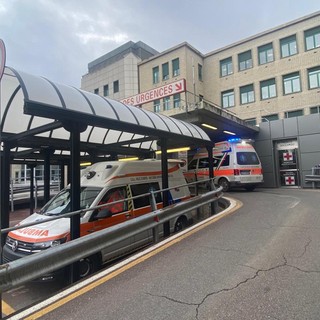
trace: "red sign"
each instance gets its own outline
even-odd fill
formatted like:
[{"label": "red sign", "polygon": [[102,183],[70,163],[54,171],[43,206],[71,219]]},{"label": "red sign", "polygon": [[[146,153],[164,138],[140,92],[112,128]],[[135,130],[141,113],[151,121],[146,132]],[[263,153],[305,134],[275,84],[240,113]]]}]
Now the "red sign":
[{"label": "red sign", "polygon": [[290,152],[284,152],[283,155],[284,161],[292,161],[293,159],[293,153],[289,151]]},{"label": "red sign", "polygon": [[185,91],[186,90],[185,79],[180,80],[172,83],[156,88],[150,90],[139,94],[134,96],[129,97],[125,99],[122,99],[121,102],[125,104],[137,106],[152,101],[159,99]]},{"label": "red sign", "polygon": [[288,185],[295,185],[295,180],[294,176],[286,176],[285,179],[285,184]]},{"label": "red sign", "polygon": [[6,57],[6,53],[5,46],[3,40],[0,39],[0,79],[1,81],[4,72]]}]

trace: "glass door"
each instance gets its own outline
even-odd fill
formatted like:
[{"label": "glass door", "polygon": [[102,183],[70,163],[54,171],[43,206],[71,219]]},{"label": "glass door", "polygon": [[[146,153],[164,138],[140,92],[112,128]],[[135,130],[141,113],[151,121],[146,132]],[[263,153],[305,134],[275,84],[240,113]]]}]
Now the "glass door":
[{"label": "glass door", "polygon": [[298,159],[298,147],[297,140],[290,140],[288,141],[277,142],[277,154],[279,169],[280,186],[285,187],[300,187],[300,175]]}]

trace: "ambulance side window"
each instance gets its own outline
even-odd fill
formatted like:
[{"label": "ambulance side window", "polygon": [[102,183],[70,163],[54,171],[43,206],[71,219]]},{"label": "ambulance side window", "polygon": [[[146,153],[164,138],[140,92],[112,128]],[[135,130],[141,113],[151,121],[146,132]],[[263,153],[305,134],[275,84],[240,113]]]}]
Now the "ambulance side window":
[{"label": "ambulance side window", "polygon": [[[131,185],[131,190],[133,198],[135,196],[148,193],[151,191],[155,191],[160,190],[159,183],[155,182],[156,183],[149,183],[141,184]],[[150,196],[146,196],[142,197],[139,197],[133,200],[135,209],[151,205],[150,204],[149,197]],[[156,193],[155,195],[156,203],[162,202],[162,198],[161,193]]]},{"label": "ambulance side window", "polygon": [[230,162],[230,157],[228,154],[222,161],[221,166],[229,166]]},{"label": "ambulance side window", "polygon": [[204,168],[208,168],[209,166],[209,159],[207,158],[201,158],[203,159],[199,159],[198,169],[199,167],[199,169]]},{"label": "ambulance side window", "polygon": [[[104,204],[113,203],[112,202],[127,198],[127,196],[126,187],[118,187],[109,190],[100,201],[99,205]],[[126,201],[122,201],[105,207],[108,210],[113,214],[115,214],[123,212],[128,210],[128,202]],[[104,208],[103,206],[102,209]],[[99,211],[98,209],[97,212]]]},{"label": "ambulance side window", "polygon": [[199,160],[195,159],[191,161],[188,166],[188,170],[193,170],[197,169],[197,161]]}]

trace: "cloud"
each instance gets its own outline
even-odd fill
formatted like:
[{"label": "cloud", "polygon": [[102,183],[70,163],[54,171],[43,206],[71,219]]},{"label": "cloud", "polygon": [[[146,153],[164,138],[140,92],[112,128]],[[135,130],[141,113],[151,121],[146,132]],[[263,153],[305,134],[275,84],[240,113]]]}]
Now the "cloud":
[{"label": "cloud", "polygon": [[77,33],[77,35],[80,39],[83,44],[88,44],[88,42],[93,42],[97,41],[102,43],[105,42],[113,42],[117,44],[120,44],[126,42],[124,41],[128,41],[129,38],[127,34],[121,34],[123,33],[112,35],[114,36],[108,36],[100,34],[94,33]]}]

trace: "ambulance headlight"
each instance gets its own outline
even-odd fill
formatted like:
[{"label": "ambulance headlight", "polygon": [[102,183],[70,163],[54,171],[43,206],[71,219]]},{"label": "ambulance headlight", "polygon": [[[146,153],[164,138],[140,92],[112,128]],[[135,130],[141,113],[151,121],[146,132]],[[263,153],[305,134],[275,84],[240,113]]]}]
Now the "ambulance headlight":
[{"label": "ambulance headlight", "polygon": [[43,250],[52,247],[54,247],[63,243],[66,242],[66,238],[63,238],[59,239],[50,241],[35,243],[33,245],[33,250]]}]

